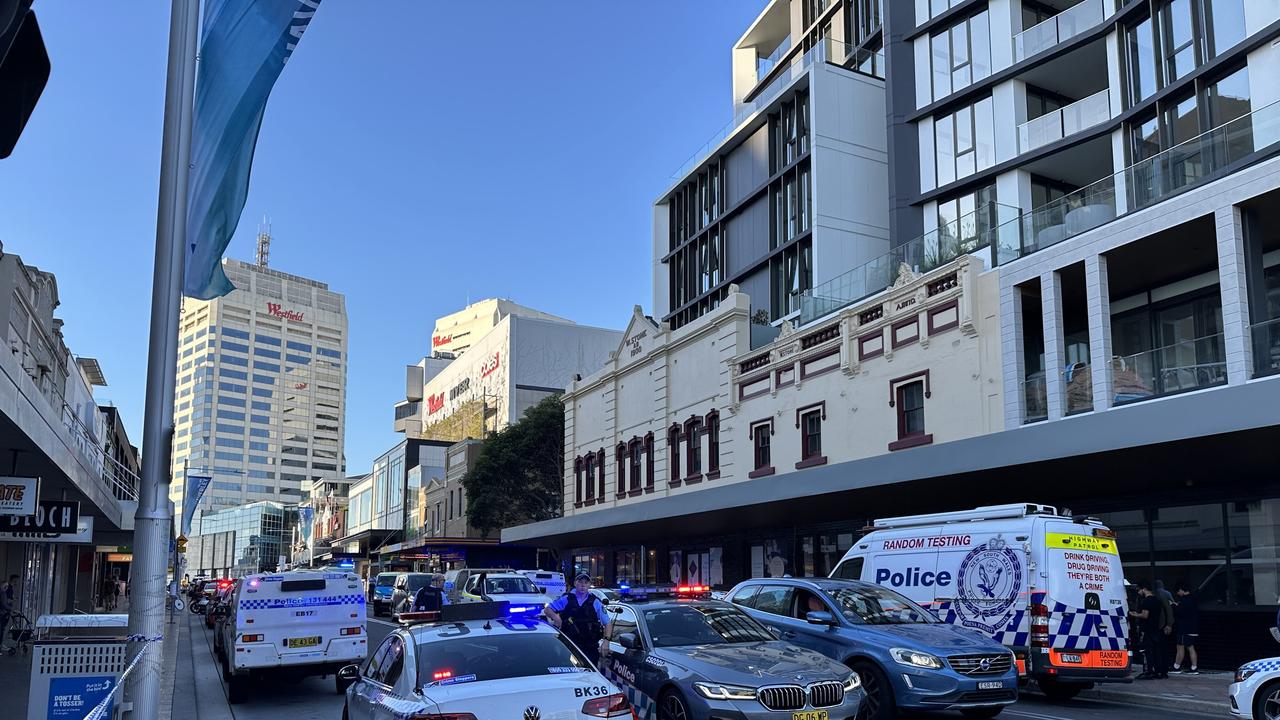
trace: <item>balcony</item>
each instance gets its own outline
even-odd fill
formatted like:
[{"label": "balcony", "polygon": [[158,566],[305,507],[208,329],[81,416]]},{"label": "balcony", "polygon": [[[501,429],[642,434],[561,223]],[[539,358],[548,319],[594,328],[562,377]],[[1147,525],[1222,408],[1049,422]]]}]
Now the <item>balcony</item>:
[{"label": "balcony", "polygon": [[927,272],[962,255],[976,252],[988,246],[992,228],[1017,217],[1020,210],[1015,207],[990,203],[975,211],[901,245],[802,294],[800,324],[804,325],[886,289],[896,280],[903,265],[919,272]]},{"label": "balcony", "polygon": [[1018,130],[1019,152],[1024,153],[1052,143],[1103,123],[1111,118],[1110,98],[1109,90],[1105,89],[1057,110],[1052,111],[1019,125]]},{"label": "balcony", "polygon": [[1223,334],[1219,333],[1125,356],[1116,356],[1112,362],[1112,379],[1116,405],[1226,384],[1227,374]]},{"label": "balcony", "polygon": [[1052,48],[1059,44],[1068,40],[1101,23],[1114,9],[1114,0],[1085,0],[1056,15],[1014,36],[1014,62],[1019,62]]},{"label": "balcony", "polygon": [[755,118],[756,114],[770,105],[816,62],[828,62],[884,79],[884,61],[882,52],[872,52],[853,48],[847,44],[825,37],[821,42],[803,54],[792,58],[780,72],[774,65],[764,76],[775,75],[763,89],[756,90],[749,100],[744,101],[732,120],[717,131],[670,176],[672,180],[681,181],[696,169],[731,136],[747,123]]},{"label": "balcony", "polygon": [[763,82],[766,78],[778,64],[781,59],[789,52],[792,46],[790,36],[788,36],[783,41],[768,57],[759,58],[757,62],[757,82]]}]

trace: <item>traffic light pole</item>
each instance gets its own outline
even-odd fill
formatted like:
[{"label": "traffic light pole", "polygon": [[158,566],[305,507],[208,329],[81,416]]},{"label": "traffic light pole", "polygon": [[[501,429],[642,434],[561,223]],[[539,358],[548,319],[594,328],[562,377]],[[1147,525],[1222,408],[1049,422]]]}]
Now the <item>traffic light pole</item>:
[{"label": "traffic light pole", "polygon": [[[149,641],[163,634],[166,609],[165,578],[172,516],[168,495],[170,480],[178,335],[185,242],[185,232],[200,0],[172,0],[154,269],[144,418],[142,474],[135,517],[133,583],[129,620],[129,635]],[[145,653],[125,687],[130,719],[150,720],[159,716],[159,689],[163,657],[157,648],[148,651],[148,644],[133,643],[136,652]]]}]

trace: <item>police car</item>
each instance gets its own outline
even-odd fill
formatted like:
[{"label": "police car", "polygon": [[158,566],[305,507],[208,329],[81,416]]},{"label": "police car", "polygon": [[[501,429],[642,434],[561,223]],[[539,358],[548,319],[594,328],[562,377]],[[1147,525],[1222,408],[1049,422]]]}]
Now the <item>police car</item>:
[{"label": "police car", "polygon": [[508,602],[512,614],[539,615],[550,599],[545,593],[523,574],[511,572],[503,573],[482,573],[467,578],[460,594],[460,601],[465,602],[472,602],[486,599],[494,601],[502,600]]},{"label": "police car", "polygon": [[1232,715],[1257,720],[1280,720],[1280,657],[1252,661],[1240,667],[1235,674],[1234,682],[1229,689],[1230,708]]},{"label": "police car", "polygon": [[656,593],[649,599],[624,599],[605,608],[613,617],[608,653],[601,656],[601,672],[623,689],[641,720],[710,720],[714,718],[735,718],[743,720],[842,720],[855,718],[865,697],[858,675],[845,666],[818,653],[778,639],[767,628],[732,604],[710,599],[706,587],[680,587],[672,597]]},{"label": "police car", "polygon": [[[230,703],[241,703],[248,699],[250,681],[253,677],[276,673],[294,676],[336,674],[338,669],[366,657],[367,649],[365,596],[359,576],[347,572],[292,571],[280,574],[253,574],[241,579],[228,602],[218,609],[221,622],[221,663]],[[345,681],[336,679],[336,689],[340,694],[346,690]]]},{"label": "police car", "polygon": [[478,720],[565,720],[583,718],[632,718],[632,710],[625,696],[590,665],[582,653],[557,630],[528,616],[511,616],[507,601],[463,603],[445,606],[440,612],[401,614],[403,626],[391,632],[361,668],[352,664],[338,673],[348,683],[343,720],[395,720],[418,717]]}]

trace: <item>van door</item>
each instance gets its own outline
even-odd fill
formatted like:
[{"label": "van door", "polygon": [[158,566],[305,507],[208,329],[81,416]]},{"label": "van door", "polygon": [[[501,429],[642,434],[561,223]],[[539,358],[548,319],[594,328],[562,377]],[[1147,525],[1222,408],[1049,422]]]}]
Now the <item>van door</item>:
[{"label": "van door", "polygon": [[1044,552],[1044,592],[1035,594],[1033,602],[1044,606],[1049,614],[1050,657],[1054,665],[1107,669],[1128,668],[1127,639],[1127,606],[1122,567],[1115,540],[1109,529],[1067,520],[1046,520],[1043,525],[1043,539],[1037,538]]}]

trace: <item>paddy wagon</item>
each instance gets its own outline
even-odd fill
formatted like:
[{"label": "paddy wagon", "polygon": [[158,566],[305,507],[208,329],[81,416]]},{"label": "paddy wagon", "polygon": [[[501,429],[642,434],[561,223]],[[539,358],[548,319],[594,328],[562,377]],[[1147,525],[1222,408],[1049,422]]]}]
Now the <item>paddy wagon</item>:
[{"label": "paddy wagon", "polygon": [[336,692],[344,694],[348,683],[336,677],[337,669],[367,657],[367,645],[365,596],[360,579],[353,572],[293,571],[280,574],[256,574],[243,577],[230,600],[220,611],[225,613],[222,670],[228,686],[228,699],[232,704],[247,701],[250,677],[275,673],[296,677],[335,674]]},{"label": "paddy wagon", "polygon": [[845,556],[830,576],[872,582],[893,589],[932,611],[939,619],[983,633],[1014,651],[1022,679],[1034,679],[1049,699],[1066,700],[1097,682],[1128,682],[1130,671],[1127,606],[1122,569],[1113,532],[1096,519],[1070,516],[1043,504],[1010,504],[966,511],[879,519]]}]

